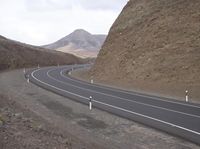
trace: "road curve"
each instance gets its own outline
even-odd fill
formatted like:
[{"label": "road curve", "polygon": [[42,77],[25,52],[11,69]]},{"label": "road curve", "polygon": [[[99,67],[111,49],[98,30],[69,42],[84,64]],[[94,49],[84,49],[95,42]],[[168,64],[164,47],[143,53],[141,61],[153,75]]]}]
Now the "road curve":
[{"label": "road curve", "polygon": [[92,84],[71,78],[71,77],[65,74],[73,69],[84,67],[84,65],[78,65],[74,66],[48,67],[30,71],[26,73],[26,77],[28,77],[31,82],[41,87],[58,94],[71,99],[89,105],[89,97],[92,96],[93,97],[92,102],[94,107],[101,109],[128,119],[136,121],[152,127],[181,137],[191,141],[195,143],[200,144],[200,105],[191,103],[187,103],[170,99],[159,97],[146,95],[103,86]]}]

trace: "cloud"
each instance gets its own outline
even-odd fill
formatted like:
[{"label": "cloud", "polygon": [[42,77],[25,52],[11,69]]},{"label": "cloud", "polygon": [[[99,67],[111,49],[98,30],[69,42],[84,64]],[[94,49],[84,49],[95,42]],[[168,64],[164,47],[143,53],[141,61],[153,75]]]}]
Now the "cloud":
[{"label": "cloud", "polygon": [[9,38],[23,42],[36,45],[40,45],[47,44],[53,42],[70,33],[74,30],[78,28],[82,28],[92,33],[107,33],[112,24],[118,15],[125,4],[127,0],[103,0],[99,1],[89,0],[0,0],[0,34]]},{"label": "cloud", "polygon": [[60,9],[68,9],[76,7],[80,7],[84,9],[103,10],[120,10],[123,5],[128,1],[126,0],[102,0],[98,1],[90,0],[34,0],[34,3],[33,0],[26,0],[27,7],[31,10],[40,10],[40,11]]},{"label": "cloud", "polygon": [[97,10],[95,9],[106,10],[112,10],[116,11],[115,10],[119,11],[127,0],[102,0],[93,2],[95,1],[93,0],[74,0],[73,3],[74,1],[74,5],[78,4],[84,8],[86,9],[90,9]]}]

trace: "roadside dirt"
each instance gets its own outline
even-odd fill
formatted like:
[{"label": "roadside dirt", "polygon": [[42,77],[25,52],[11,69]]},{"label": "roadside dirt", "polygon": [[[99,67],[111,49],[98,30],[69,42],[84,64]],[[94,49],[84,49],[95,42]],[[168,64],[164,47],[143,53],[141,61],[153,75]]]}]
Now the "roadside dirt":
[{"label": "roadside dirt", "polygon": [[[183,101],[185,101],[185,90],[188,88],[184,88],[183,86],[175,86],[171,87],[166,85],[166,86],[161,83],[150,83],[139,80],[136,81],[132,84],[124,82],[119,82],[111,80],[106,80],[108,81],[102,80],[98,80],[100,79],[95,78],[90,74],[90,70],[88,69],[78,69],[80,70],[75,70],[72,72],[72,76],[80,80],[90,82],[92,78],[95,84],[96,83],[102,85],[122,89],[137,92],[144,94],[147,94],[155,96],[164,97],[178,100]],[[193,88],[189,90],[189,102],[196,103],[200,103],[199,92],[199,85],[198,85]]]},{"label": "roadside dirt", "polygon": [[25,148],[33,149],[38,148],[44,149],[48,148],[53,149],[71,148],[76,149],[102,149],[106,148],[111,149],[148,149],[146,148],[156,149],[160,148],[165,149],[199,149],[200,147],[192,143],[145,126],[132,121],[127,120],[97,109],[89,110],[87,105],[83,105],[63,97],[57,95],[40,88],[30,83],[27,83],[23,75],[23,70],[14,70],[16,71],[5,72],[0,74],[0,148],[4,149]]},{"label": "roadside dirt", "polygon": [[30,148],[28,149],[43,148],[58,148],[63,149],[68,148],[72,148],[72,137],[65,134],[61,132],[54,127],[51,126],[42,119],[27,109],[24,108],[19,105],[14,101],[8,97],[4,96],[1,95],[0,106],[1,110],[0,111],[1,115],[0,126],[0,148],[3,149],[25,149]]}]

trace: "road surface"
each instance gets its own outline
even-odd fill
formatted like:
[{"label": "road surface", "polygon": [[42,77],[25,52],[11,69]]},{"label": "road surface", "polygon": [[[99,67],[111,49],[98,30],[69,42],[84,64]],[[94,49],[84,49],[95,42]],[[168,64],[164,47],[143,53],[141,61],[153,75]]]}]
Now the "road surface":
[{"label": "road surface", "polygon": [[86,67],[83,65],[77,65],[75,66],[47,67],[33,70],[26,73],[26,77],[28,77],[31,82],[41,87],[58,94],[71,99],[88,105],[90,100],[89,97],[92,96],[92,106],[131,120],[136,121],[141,123],[152,127],[186,139],[198,144],[200,144],[200,105],[191,103],[188,103],[160,97],[146,95],[133,92],[126,91],[98,85],[85,82],[75,79],[65,74],[73,70],[82,67]]}]

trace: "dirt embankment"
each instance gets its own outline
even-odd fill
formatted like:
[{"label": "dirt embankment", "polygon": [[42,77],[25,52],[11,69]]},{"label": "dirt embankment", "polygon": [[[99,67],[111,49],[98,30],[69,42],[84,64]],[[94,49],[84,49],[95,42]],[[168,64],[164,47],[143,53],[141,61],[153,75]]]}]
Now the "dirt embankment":
[{"label": "dirt embankment", "polygon": [[56,52],[54,51],[48,50],[33,46],[21,43],[7,39],[1,36],[0,37],[0,71],[2,70],[20,68],[27,67],[31,67],[39,65],[42,66],[58,65],[58,64],[62,65],[67,64],[75,64],[82,63],[85,61],[73,55],[60,52]]},{"label": "dirt embankment", "polygon": [[158,92],[162,94],[177,96],[184,98],[185,90],[189,89],[191,98],[196,99],[200,98],[200,36],[199,37],[200,29],[200,1],[196,0],[130,0],[125,7],[113,25],[105,42],[98,56],[94,66],[90,72],[90,76],[94,76],[95,79],[101,82],[124,86],[144,91],[154,92]]},{"label": "dirt embankment", "polygon": [[58,148],[63,149],[68,148],[72,148],[72,138],[66,135],[64,135],[55,128],[51,126],[46,122],[34,114],[24,107],[22,107],[17,103],[7,96],[0,95],[0,148],[3,149],[25,149],[30,148],[28,149],[43,148]]}]

